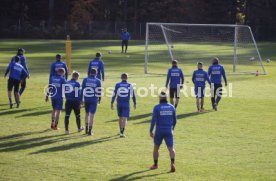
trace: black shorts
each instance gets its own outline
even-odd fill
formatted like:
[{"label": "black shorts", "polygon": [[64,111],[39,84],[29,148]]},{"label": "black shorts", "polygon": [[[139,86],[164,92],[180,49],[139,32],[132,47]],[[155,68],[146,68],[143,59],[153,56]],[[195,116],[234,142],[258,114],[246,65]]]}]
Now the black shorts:
[{"label": "black shorts", "polygon": [[213,87],[211,88],[213,88],[211,92],[212,97],[216,96],[220,96],[221,98],[222,94],[222,84],[213,84]]},{"label": "black shorts", "polygon": [[169,90],[170,98],[174,98],[174,97],[179,99],[179,95],[177,89],[178,88],[170,88]]},{"label": "black shorts", "polygon": [[128,46],[128,40],[122,40],[122,46],[125,46],[123,45]]},{"label": "black shorts", "polygon": [[9,78],[8,81],[8,91],[12,91],[12,90],[14,86],[14,92],[18,92],[19,90],[19,88],[20,80],[12,79],[14,78]]},{"label": "black shorts", "polygon": [[80,115],[80,102],[78,101],[67,100],[65,104],[65,109],[66,115],[70,115],[72,110],[74,110],[74,112],[76,116]]}]

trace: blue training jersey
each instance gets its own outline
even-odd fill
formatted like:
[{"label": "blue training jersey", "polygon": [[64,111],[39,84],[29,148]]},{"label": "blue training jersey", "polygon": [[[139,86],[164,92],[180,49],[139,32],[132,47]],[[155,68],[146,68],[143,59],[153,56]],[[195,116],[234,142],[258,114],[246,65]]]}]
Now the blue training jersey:
[{"label": "blue training jersey", "polygon": [[60,60],[56,60],[55,62],[51,64],[50,69],[50,74],[49,81],[51,77],[51,76],[55,76],[58,75],[57,72],[59,68],[64,68],[65,70],[65,78],[67,81],[68,75],[68,69],[66,63]]},{"label": "blue training jersey", "polygon": [[66,93],[65,94],[66,100],[79,101],[81,102],[81,92],[80,83],[73,79],[69,81],[68,80],[66,84],[67,86],[65,88]]},{"label": "blue training jersey", "polygon": [[128,41],[130,38],[130,34],[127,32],[122,32],[121,35],[121,40],[126,41]]},{"label": "blue training jersey", "polygon": [[51,96],[51,98],[56,100],[57,99],[63,99],[63,90],[62,90],[64,85],[66,84],[66,81],[63,76],[57,75],[55,75],[51,77],[49,83],[49,92]]},{"label": "blue training jersey", "polygon": [[211,83],[208,76],[207,72],[201,69],[199,69],[193,72],[192,80],[196,88],[197,87],[205,87],[205,82],[207,81],[210,85]]},{"label": "blue training jersey", "polygon": [[81,97],[83,98],[84,96],[84,102],[98,102],[98,98],[101,97],[101,81],[97,78],[94,76],[89,76],[83,80],[82,85]]},{"label": "blue training jersey", "polygon": [[184,82],[184,76],[182,70],[182,69],[175,67],[173,67],[169,69],[167,75],[166,86],[167,88],[169,83],[171,89],[172,88],[177,88],[178,83],[179,84],[183,84]]},{"label": "blue training jersey", "polygon": [[14,79],[17,80],[21,80],[25,79],[28,75],[28,73],[20,63],[14,62],[10,62],[6,70],[5,75],[6,76],[10,71],[9,77]]},{"label": "blue training jersey", "polygon": [[[26,58],[22,55],[17,55],[18,58],[19,56],[19,62],[17,63],[20,63],[24,68],[29,75],[29,71],[27,66],[27,62]],[[11,58],[11,62],[15,62],[15,57],[17,56],[15,56]]]},{"label": "blue training jersey", "polygon": [[134,91],[132,84],[128,83],[127,81],[123,80],[123,81],[116,84],[115,89],[113,94],[111,103],[113,104],[115,100],[116,96],[117,98],[117,103],[120,104],[125,104],[123,103],[129,104],[130,100],[130,97],[132,97],[132,99],[135,105],[136,105],[136,99]]},{"label": "blue training jersey", "polygon": [[223,77],[225,82],[227,82],[225,71],[223,66],[219,64],[214,64],[210,66],[208,70],[208,74],[210,77],[211,84],[212,83],[217,84],[221,84],[222,80],[221,81],[221,77]]},{"label": "blue training jersey", "polygon": [[177,120],[176,119],[176,113],[175,109],[173,105],[169,104],[165,101],[164,101],[154,107],[152,117],[150,129],[150,132],[153,132],[153,130],[156,124],[156,131],[158,131],[158,129],[167,129],[171,130],[174,129]]},{"label": "blue training jersey", "polygon": [[88,68],[88,76],[90,75],[92,68],[93,68],[97,70],[97,78],[101,80],[104,80],[104,65],[103,61],[98,58],[93,59],[95,60],[90,61]]}]

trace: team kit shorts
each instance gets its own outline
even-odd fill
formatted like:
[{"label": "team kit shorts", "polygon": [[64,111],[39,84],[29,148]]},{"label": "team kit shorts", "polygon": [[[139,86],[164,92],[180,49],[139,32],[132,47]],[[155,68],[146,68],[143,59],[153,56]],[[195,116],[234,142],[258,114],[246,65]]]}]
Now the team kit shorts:
[{"label": "team kit shorts", "polygon": [[154,140],[154,144],[157,145],[161,145],[163,140],[164,139],[167,146],[169,147],[173,147],[174,144],[173,133],[172,129],[167,129],[169,128],[163,129],[158,129],[158,127],[155,133]]}]

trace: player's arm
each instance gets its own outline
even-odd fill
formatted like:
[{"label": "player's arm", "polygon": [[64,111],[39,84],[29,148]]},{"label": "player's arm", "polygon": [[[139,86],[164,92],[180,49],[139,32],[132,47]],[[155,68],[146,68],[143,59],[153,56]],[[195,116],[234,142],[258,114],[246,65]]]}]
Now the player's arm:
[{"label": "player's arm", "polygon": [[86,79],[84,79],[82,83],[81,90],[80,98],[81,102],[82,105],[83,102],[84,93],[86,86],[85,88],[86,83]]},{"label": "player's arm", "polygon": [[103,65],[101,67],[102,79],[104,82],[105,77],[104,70],[104,64],[103,61],[101,65]]},{"label": "player's arm", "polygon": [[64,63],[65,74],[65,78],[67,81],[68,77],[68,68],[66,64]]},{"label": "player's arm", "polygon": [[211,65],[208,69],[208,75],[210,78],[211,72]]},{"label": "player's arm", "polygon": [[134,90],[132,85],[131,84],[131,88],[130,92],[131,90],[130,94],[131,94],[134,105],[134,109],[136,109],[136,98]]},{"label": "player's arm", "polygon": [[211,82],[207,73],[205,75],[205,80],[207,80],[207,81],[211,87]]},{"label": "player's arm", "polygon": [[111,109],[113,109],[113,105],[116,97],[117,95],[118,87],[117,83],[116,85],[112,96],[111,105]]},{"label": "player's arm", "polygon": [[54,68],[54,64],[51,64],[50,69],[49,81],[50,83],[51,78],[54,74],[54,70],[55,72]]},{"label": "player's arm", "polygon": [[21,75],[22,79],[23,80],[27,78],[29,74],[27,70],[23,67],[22,72],[22,77]]},{"label": "player's arm", "polygon": [[102,88],[101,81],[98,81],[98,86],[100,91],[99,94],[99,98],[103,97],[102,96]]},{"label": "player's arm", "polygon": [[90,60],[88,67],[88,73],[87,73],[89,77],[91,70],[91,62]]},{"label": "player's arm", "polygon": [[12,63],[13,62],[9,63],[8,67],[7,67],[5,72],[4,77],[6,77],[10,70],[12,65]]},{"label": "player's arm", "polygon": [[168,88],[169,81],[170,79],[170,74],[171,76],[170,70],[168,70],[166,82],[166,88]]},{"label": "player's arm", "polygon": [[226,87],[227,85],[227,80],[225,70],[223,66],[222,68],[222,74],[225,84]]},{"label": "player's arm", "polygon": [[52,89],[53,91],[52,86],[52,80],[50,75],[49,81],[47,93],[45,97],[45,101],[48,102],[50,93],[52,93]]},{"label": "player's arm", "polygon": [[180,74],[181,80],[181,84],[183,87],[184,81],[184,75],[182,69]]},{"label": "player's arm", "polygon": [[195,72],[194,71],[192,77],[192,81],[195,85]]},{"label": "player's arm", "polygon": [[152,117],[150,128],[150,136],[153,137],[154,137],[153,131],[157,120],[157,107],[154,107]]},{"label": "player's arm", "polygon": [[20,58],[23,59],[21,61],[21,65],[24,67],[28,74],[29,76],[29,71],[27,65],[27,60],[24,56]]},{"label": "player's arm", "polygon": [[176,125],[177,120],[176,116],[176,112],[174,108],[173,115],[173,131]]}]

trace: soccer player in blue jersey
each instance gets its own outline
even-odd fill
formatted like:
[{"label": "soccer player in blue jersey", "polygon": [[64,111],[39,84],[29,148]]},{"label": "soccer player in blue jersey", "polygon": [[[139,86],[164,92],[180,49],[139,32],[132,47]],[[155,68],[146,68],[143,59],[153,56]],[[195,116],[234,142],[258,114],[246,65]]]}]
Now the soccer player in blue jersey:
[{"label": "soccer player in blue jersey", "polygon": [[[180,88],[182,88],[184,83],[184,75],[182,71],[182,69],[178,68],[177,63],[178,65],[178,61],[177,60],[173,60],[172,63],[172,68],[169,69],[167,74],[166,87],[167,89],[168,87],[168,83],[169,85],[170,99],[170,103],[176,107],[174,108],[176,108],[179,102],[180,94]],[[175,97],[175,102],[174,100]]]},{"label": "soccer player in blue jersey", "polygon": [[195,91],[196,99],[196,103],[198,112],[202,112],[204,110],[203,105],[204,107],[204,103],[205,87],[206,87],[205,82],[207,81],[211,86],[211,83],[208,76],[207,72],[203,70],[203,64],[202,62],[198,62],[197,64],[198,70],[194,71],[193,73],[192,80],[195,86],[194,91]]},{"label": "soccer player in blue jersey", "polygon": [[[163,139],[164,139],[170,154],[171,162],[171,172],[175,172],[175,155],[174,144],[173,131],[175,127],[176,123],[176,112],[174,106],[168,103],[167,100],[167,96],[165,92],[161,92],[159,96],[160,103],[154,107],[152,117],[150,128],[150,135],[154,140],[154,146],[153,155],[154,165],[151,166],[150,169],[157,169],[158,167],[159,148],[162,143]],[[153,132],[154,128],[156,125],[155,132],[154,134]]]},{"label": "soccer player in blue jersey", "polygon": [[63,68],[65,71],[64,76],[65,74],[65,78],[67,81],[68,75],[68,68],[65,62],[61,61],[62,57],[60,54],[57,54],[56,56],[56,60],[55,62],[51,64],[50,69],[50,73],[49,80],[50,82],[51,77],[54,76],[58,75],[58,69]]},{"label": "soccer player in blue jersey", "polygon": [[[121,35],[122,45],[122,49],[121,53],[127,53],[128,46],[128,42],[130,39],[130,35],[128,31],[127,32],[127,28],[123,28],[125,29],[122,29]],[[124,49],[125,46],[125,51]]]},{"label": "soccer player in blue jersey", "polygon": [[212,82],[211,93],[211,100],[213,108],[213,109],[217,111],[217,107],[220,100],[221,100],[222,94],[222,81],[221,77],[223,77],[225,84],[226,87],[227,85],[227,81],[225,71],[223,66],[219,64],[219,60],[216,56],[212,61],[212,65],[210,66],[208,70],[208,74],[210,78],[211,84]]},{"label": "soccer player in blue jersey", "polygon": [[81,91],[80,84],[78,81],[79,75],[81,75],[77,72],[75,70],[72,74],[72,78],[71,80],[67,82],[65,89],[65,95],[66,99],[65,108],[66,115],[65,116],[65,122],[64,120],[65,126],[65,134],[69,134],[69,118],[72,110],[74,110],[75,116],[76,116],[76,120],[78,131],[79,132],[80,132],[84,129],[81,126],[81,119],[80,115],[81,103]]},{"label": "soccer player in blue jersey", "polygon": [[[29,70],[28,70],[26,57],[24,56],[25,50],[22,48],[18,48],[17,55],[13,57],[12,56],[11,62],[14,62],[15,61],[15,57],[19,57],[19,59],[20,59],[18,63],[19,63],[23,66],[26,71],[27,71],[28,75],[27,77],[29,78],[30,74],[29,76]],[[19,91],[20,96],[22,95],[26,87],[26,78],[24,79],[22,79],[20,83],[21,87]]]},{"label": "soccer player in blue jersey", "polygon": [[65,69],[63,68],[58,68],[57,73],[57,75],[54,75],[50,77],[50,78],[47,95],[46,96],[45,101],[48,102],[49,98],[49,96],[51,96],[52,108],[52,117],[51,128],[55,130],[59,130],[58,126],[60,114],[63,107],[63,87],[66,83],[66,81],[64,77],[65,71]]},{"label": "soccer player in blue jersey", "polygon": [[[99,52],[96,53],[96,58],[90,61],[88,67],[88,76],[89,76],[91,72],[91,68],[92,70],[93,68],[97,70],[97,74],[96,77],[100,80],[104,81],[105,76],[103,75],[105,75],[104,72],[104,62],[101,60],[102,54]],[[101,97],[99,97],[99,104],[101,100]]]},{"label": "soccer player in blue jersey", "polygon": [[114,108],[114,102],[117,96],[117,111],[119,119],[120,137],[125,137],[124,131],[127,123],[127,119],[129,118],[130,114],[130,98],[131,96],[134,104],[134,109],[136,109],[136,99],[134,91],[132,84],[131,84],[127,82],[128,76],[128,74],[127,73],[123,73],[121,76],[122,81],[118,83],[115,85],[115,89],[112,98],[111,103],[111,107],[112,111]]},{"label": "soccer player in blue jersey", "polygon": [[84,97],[85,110],[86,114],[85,119],[85,130],[86,134],[91,135],[93,135],[93,131],[92,130],[94,122],[94,117],[96,112],[99,99],[100,96],[101,98],[101,90],[102,92],[101,82],[97,77],[96,79],[97,71],[97,70],[93,68],[92,68],[89,76],[83,80],[82,85],[82,97]]},{"label": "soccer player in blue jersey", "polygon": [[26,79],[27,76],[28,78],[28,73],[24,68],[19,62],[20,61],[20,57],[16,56],[15,58],[14,56],[14,61],[10,62],[6,70],[6,71],[4,76],[5,78],[10,71],[8,82],[8,94],[10,106],[11,109],[13,107],[12,96],[12,90],[14,87],[14,94],[17,106],[18,109],[20,104],[20,100],[19,87],[20,81]]}]

